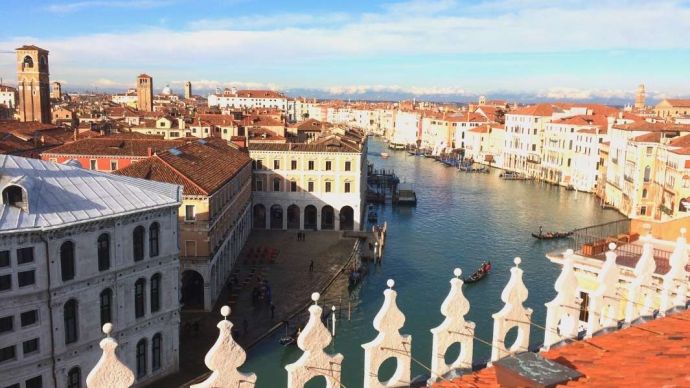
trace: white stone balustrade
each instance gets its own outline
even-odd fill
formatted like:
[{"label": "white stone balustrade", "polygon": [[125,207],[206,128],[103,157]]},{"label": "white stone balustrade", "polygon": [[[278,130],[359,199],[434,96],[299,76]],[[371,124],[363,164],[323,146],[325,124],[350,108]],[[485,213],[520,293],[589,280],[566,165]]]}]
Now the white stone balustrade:
[{"label": "white stone balustrade", "polygon": [[[384,291],[384,303],[374,319],[373,326],[379,333],[373,341],[362,345],[365,354],[364,361],[364,388],[391,387],[406,387],[410,385],[411,365],[411,335],[401,335],[399,331],[404,325],[405,317],[396,304],[397,293],[392,288],[395,282],[390,278],[387,283],[389,288]],[[391,357],[397,360],[396,370],[390,379],[384,382],[380,382],[378,375],[379,368],[383,362]]]},{"label": "white stone balustrade", "polygon": [[343,359],[342,354],[338,354],[332,355],[325,353],[324,349],[329,345],[332,339],[331,335],[328,329],[321,320],[322,308],[317,304],[320,297],[319,293],[313,293],[312,300],[316,303],[309,307],[310,318],[304,329],[300,334],[297,341],[297,345],[304,352],[300,358],[295,362],[284,367],[288,373],[288,377],[287,388],[294,388],[303,387],[308,381],[317,376],[323,376],[326,380],[326,387],[331,388],[340,387],[341,373],[341,367]]},{"label": "white stone balustrade", "polygon": [[555,298],[545,304],[546,308],[546,317],[544,347],[547,351],[554,344],[567,339],[576,338],[578,334],[579,314],[580,305],[581,300],[578,295],[578,281],[574,269],[573,250],[569,249],[564,253],[562,270],[556,281],[554,287],[557,293]]},{"label": "white stone balustrade", "polygon": [[207,379],[200,383],[191,385],[191,388],[237,387],[241,388],[254,387],[257,378],[254,373],[243,373],[236,370],[246,361],[246,355],[244,349],[232,338],[232,330],[233,324],[227,318],[231,311],[229,306],[223,306],[221,309],[221,315],[225,318],[217,324],[219,331],[219,335],[216,341],[206,355],[204,360],[206,366],[213,372]]},{"label": "white stone balustrade", "polygon": [[656,268],[656,263],[653,254],[653,247],[651,243],[651,236],[647,235],[642,238],[644,242],[642,254],[637,263],[634,269],[635,279],[628,285],[626,305],[625,322],[629,323],[642,316],[652,316],[654,309],[654,302],[658,294],[653,279]]},{"label": "white stone balustrade", "polygon": [[616,262],[617,256],[615,252],[616,246],[614,243],[609,243],[609,250],[605,253],[606,259],[597,277],[597,287],[595,291],[590,294],[590,298],[588,310],[589,314],[588,319],[586,337],[591,338],[593,334],[604,328],[611,328],[617,326],[620,302],[620,298],[617,293],[620,272]]},{"label": "white stone balustrade", "polygon": [[[431,384],[436,382],[447,373],[457,369],[468,369],[472,367],[473,347],[473,340],[475,329],[475,323],[466,321],[464,317],[470,311],[470,304],[464,295],[462,289],[463,281],[460,277],[463,272],[457,267],[454,271],[455,278],[450,281],[451,289],[441,306],[441,314],[447,318],[437,327],[430,330],[433,335],[432,346],[431,377],[427,383]],[[460,352],[456,360],[449,364],[445,363],[445,354],[450,346],[456,343],[460,344]]]},{"label": "white stone balustrade", "polygon": [[128,388],[132,386],[135,380],[134,373],[123,363],[118,358],[116,352],[118,345],[117,341],[110,336],[112,329],[112,324],[105,323],[102,330],[106,334],[106,338],[100,341],[99,345],[103,351],[99,360],[95,366],[88,374],[86,380],[86,384],[88,388]]},{"label": "white stone balustrade", "polygon": [[688,272],[686,269],[688,262],[688,256],[687,241],[685,236],[686,232],[686,228],[681,228],[680,235],[677,239],[675,248],[670,258],[670,271],[664,275],[660,299],[660,306],[659,310],[661,315],[665,315],[668,310],[672,308],[684,307],[687,303],[688,283]]},{"label": "white stone balustrade", "polygon": [[[491,361],[496,361],[513,353],[527,351],[529,346],[530,328],[532,309],[524,307],[523,304],[528,296],[528,291],[523,281],[522,277],[523,271],[518,267],[522,260],[518,256],[514,260],[515,266],[510,270],[511,276],[501,295],[501,299],[504,303],[504,307],[492,316],[494,321]],[[514,343],[509,346],[506,345],[505,340],[507,333],[513,328],[517,328],[518,333]]]}]

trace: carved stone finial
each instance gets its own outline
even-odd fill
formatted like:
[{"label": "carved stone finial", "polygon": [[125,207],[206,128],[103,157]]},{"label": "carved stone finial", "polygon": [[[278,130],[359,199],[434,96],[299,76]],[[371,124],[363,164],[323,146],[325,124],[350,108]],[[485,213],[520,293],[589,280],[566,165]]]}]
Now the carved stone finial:
[{"label": "carved stone finial", "polygon": [[656,263],[654,257],[652,245],[648,238],[643,246],[643,251],[634,269],[635,278],[628,286],[625,321],[629,323],[641,316],[649,316],[653,315],[655,299],[657,296],[656,287],[653,280],[653,275],[656,269]]},{"label": "carved stone finial", "polygon": [[[321,320],[322,309],[318,304],[313,304],[308,310],[310,315],[309,320],[304,329],[300,334],[297,341],[297,345],[303,352],[302,356],[295,362],[284,366],[288,373],[288,388],[295,388],[302,387],[311,379],[316,376],[324,376],[326,380],[326,386],[329,388],[340,386],[341,373],[341,366],[343,358],[342,354],[328,355],[324,350],[330,343],[332,338],[330,333]],[[312,293],[312,300],[317,303],[320,296],[318,293]]]},{"label": "carved stone finial", "polygon": [[217,325],[219,331],[219,335],[216,341],[206,355],[204,360],[206,365],[213,373],[201,383],[193,385],[189,388],[237,387],[253,387],[256,382],[256,375],[253,373],[243,373],[236,370],[246,361],[246,354],[240,345],[236,343],[232,336],[232,331],[233,323],[226,318],[231,312],[228,306],[221,307],[221,314],[224,318]]},{"label": "carved stone finial", "polygon": [[605,253],[606,259],[597,277],[597,287],[595,291],[590,294],[590,299],[588,308],[589,314],[587,326],[587,337],[591,337],[595,333],[604,328],[614,327],[617,325],[619,310],[619,298],[617,294],[618,283],[620,275],[618,266],[616,262],[617,256],[614,245],[609,245],[610,250]]},{"label": "carved stone finial", "polygon": [[121,362],[117,356],[116,351],[118,344],[116,340],[110,337],[112,330],[112,324],[106,322],[102,329],[107,337],[101,340],[99,345],[103,351],[99,360],[95,366],[88,374],[86,380],[86,384],[88,388],[127,388],[132,386],[135,380],[134,374],[125,364]]},{"label": "carved stone finial", "polygon": [[[465,321],[465,315],[469,312],[470,304],[464,295],[462,290],[463,280],[459,278],[463,272],[457,267],[454,271],[455,278],[450,281],[451,289],[441,306],[441,314],[446,317],[439,327],[431,329],[433,335],[432,346],[431,377],[428,381],[428,385],[432,385],[450,371],[458,369],[468,369],[472,367],[473,341],[475,326],[474,322]],[[445,354],[448,348],[455,343],[459,343],[461,348],[458,358],[449,364],[445,363]]]},{"label": "carved stone finial", "polygon": [[680,235],[677,239],[675,248],[669,259],[670,269],[664,276],[660,298],[660,314],[664,315],[670,309],[674,307],[685,307],[688,290],[688,271],[685,269],[688,264],[688,254],[687,241],[685,237],[686,232],[686,228],[680,228]]},{"label": "carved stone finial", "polygon": [[[384,303],[374,319],[373,326],[379,333],[373,341],[362,345],[365,354],[364,367],[364,388],[409,386],[410,382],[411,366],[411,335],[401,335],[399,331],[404,325],[405,317],[396,304],[397,292],[391,288],[395,282],[390,278],[387,283],[389,288],[384,291]],[[397,367],[393,375],[388,381],[381,383],[377,375],[380,365],[390,357],[397,359]]]},{"label": "carved stone finial", "polygon": [[[532,309],[524,307],[523,304],[528,296],[528,291],[522,279],[523,271],[518,267],[522,260],[517,256],[514,260],[515,266],[510,269],[511,275],[509,280],[501,295],[501,299],[505,304],[501,310],[493,315],[494,322],[492,348],[491,360],[492,362],[502,358],[512,353],[524,351],[528,350]],[[505,338],[509,330],[517,326],[518,334],[516,340],[510,347],[506,347]]]},{"label": "carved stone finial", "polygon": [[320,294],[317,292],[315,292],[311,294],[311,298],[315,305],[318,305],[318,301],[320,298]]},{"label": "carved stone finial", "polygon": [[578,333],[579,311],[579,305],[580,299],[577,294],[578,282],[574,269],[574,254],[573,250],[569,249],[564,253],[563,267],[561,272],[554,285],[554,288],[557,293],[555,298],[545,304],[547,309],[545,330],[544,347],[547,350],[554,344],[563,340],[576,337]]}]

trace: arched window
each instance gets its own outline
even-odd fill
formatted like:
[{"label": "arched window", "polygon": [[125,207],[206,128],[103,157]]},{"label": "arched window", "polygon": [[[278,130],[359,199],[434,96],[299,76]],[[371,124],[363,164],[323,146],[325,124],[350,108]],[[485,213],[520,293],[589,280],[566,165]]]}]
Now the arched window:
[{"label": "arched window", "polygon": [[65,335],[65,343],[68,344],[76,342],[78,339],[78,309],[77,300],[71,299],[66,302],[63,308],[64,325]]},{"label": "arched window", "polygon": [[135,286],[135,317],[138,318],[145,316],[145,279],[141,278],[136,281]]},{"label": "arched window", "polygon": [[66,241],[61,245],[60,250],[61,273],[61,277],[62,281],[68,281],[73,279],[75,275],[74,250],[74,243],[70,241]]},{"label": "arched window", "polygon": [[110,240],[108,234],[104,233],[99,236],[97,242],[98,267],[99,271],[109,270],[110,264]]},{"label": "arched window", "polygon": [[160,302],[161,294],[160,290],[161,286],[161,274],[156,274],[151,277],[150,292],[150,304],[151,312],[157,312],[160,308]]},{"label": "arched window", "polygon": [[161,368],[161,353],[162,337],[160,333],[158,333],[153,336],[152,341],[152,370],[155,371]]},{"label": "arched window", "polygon": [[135,261],[140,261],[144,259],[144,240],[145,228],[142,226],[137,226],[133,232],[133,256]]},{"label": "arched window", "polygon": [[81,371],[79,367],[74,367],[69,370],[68,375],[67,384],[67,388],[81,388]]},{"label": "arched window", "polygon": [[147,346],[146,339],[141,339],[136,346],[136,357],[137,373],[137,377],[140,378],[147,374]]},{"label": "arched window", "polygon": [[644,182],[649,182],[650,180],[651,169],[650,166],[646,166],[644,170]]},{"label": "arched window", "polygon": [[648,191],[647,190],[645,187],[642,191],[642,198],[646,198],[647,196]]},{"label": "arched window", "polygon": [[33,59],[28,55],[24,57],[23,62],[23,68],[33,68]]},{"label": "arched window", "polygon": [[112,323],[112,290],[109,288],[107,288],[100,293],[100,312],[101,326],[107,323]]},{"label": "arched window", "polygon": [[160,226],[158,222],[154,222],[149,229],[149,257],[155,257],[159,255],[159,236]]}]

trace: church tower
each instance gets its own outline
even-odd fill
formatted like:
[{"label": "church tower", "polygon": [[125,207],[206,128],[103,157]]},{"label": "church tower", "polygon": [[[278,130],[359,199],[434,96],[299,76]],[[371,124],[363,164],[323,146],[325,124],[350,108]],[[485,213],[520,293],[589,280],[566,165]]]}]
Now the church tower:
[{"label": "church tower", "polygon": [[186,81],[184,85],[184,98],[187,99],[191,99],[192,97],[192,85],[190,81]]},{"label": "church tower", "polygon": [[50,98],[50,90],[48,56],[48,51],[32,45],[26,45],[16,49],[17,59],[17,70],[19,103],[18,108],[21,121],[36,121],[44,123],[51,123]]},{"label": "church tower", "polygon": [[635,105],[634,105],[636,109],[644,109],[646,105],[646,95],[645,88],[644,84],[639,84],[638,88],[635,101]]},{"label": "church tower", "polygon": [[153,112],[153,86],[152,77],[146,74],[140,74],[137,79],[137,106],[138,110],[142,111]]},{"label": "church tower", "polygon": [[62,98],[61,85],[59,82],[53,82],[51,85],[52,88],[50,97],[53,99],[59,100]]}]

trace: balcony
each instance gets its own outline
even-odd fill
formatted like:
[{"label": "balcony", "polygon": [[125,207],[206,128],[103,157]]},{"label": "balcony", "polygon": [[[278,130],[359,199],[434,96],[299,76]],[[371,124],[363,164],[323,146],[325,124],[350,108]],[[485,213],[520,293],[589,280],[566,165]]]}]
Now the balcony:
[{"label": "balcony", "polygon": [[634,183],[634,181],[633,177],[628,175],[624,175],[624,180],[630,183]]},{"label": "balcony", "polygon": [[669,216],[672,216],[673,214],[673,209],[669,208],[662,204],[663,205],[659,205],[659,210],[663,213]]}]

